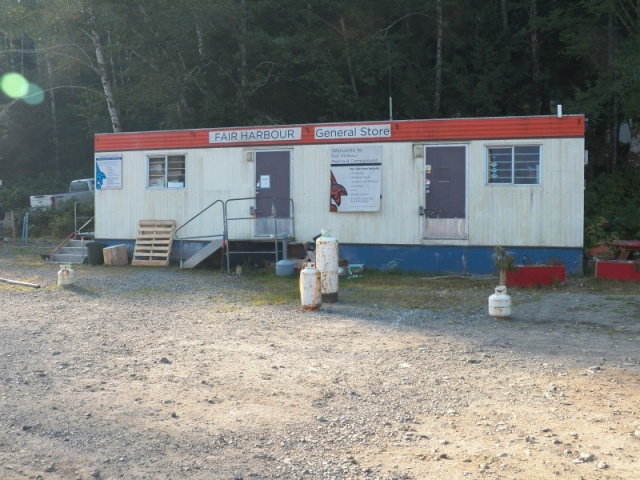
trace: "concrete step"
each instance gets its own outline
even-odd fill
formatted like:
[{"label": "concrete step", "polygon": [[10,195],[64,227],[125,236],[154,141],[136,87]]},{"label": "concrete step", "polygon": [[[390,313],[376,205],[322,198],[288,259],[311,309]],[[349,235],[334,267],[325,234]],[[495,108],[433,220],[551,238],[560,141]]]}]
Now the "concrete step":
[{"label": "concrete step", "polygon": [[62,264],[81,264],[85,263],[86,255],[70,253],[62,253],[59,251],[47,260],[47,263]]},{"label": "concrete step", "polygon": [[86,241],[82,240],[70,240],[52,256],[47,261],[47,263],[64,264],[82,264],[86,262],[87,256],[87,252]]}]

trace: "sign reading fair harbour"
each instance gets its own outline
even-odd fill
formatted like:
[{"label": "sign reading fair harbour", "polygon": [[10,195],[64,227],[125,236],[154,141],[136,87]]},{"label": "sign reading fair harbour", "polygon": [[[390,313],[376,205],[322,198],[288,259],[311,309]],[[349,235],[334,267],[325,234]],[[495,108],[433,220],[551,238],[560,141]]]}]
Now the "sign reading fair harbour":
[{"label": "sign reading fair harbour", "polygon": [[209,131],[209,144],[246,143],[259,143],[263,142],[276,143],[306,142],[321,141],[340,141],[348,143],[355,141],[367,139],[386,139],[392,137],[391,124],[345,125],[334,125],[328,126],[316,126],[313,130],[313,139],[309,138],[311,133],[309,128],[305,129],[306,133],[303,140],[302,127],[287,127],[235,129],[223,129]]},{"label": "sign reading fair harbour", "polygon": [[270,128],[248,129],[209,131],[209,143],[230,143],[253,142],[270,142],[297,141],[301,140],[301,127],[289,127],[287,128]]},{"label": "sign reading fair harbour", "polygon": [[351,138],[355,139],[374,138],[387,138],[391,137],[391,124],[384,124],[380,125],[362,125],[342,126],[320,127],[315,128],[315,140],[334,139],[347,139]]}]

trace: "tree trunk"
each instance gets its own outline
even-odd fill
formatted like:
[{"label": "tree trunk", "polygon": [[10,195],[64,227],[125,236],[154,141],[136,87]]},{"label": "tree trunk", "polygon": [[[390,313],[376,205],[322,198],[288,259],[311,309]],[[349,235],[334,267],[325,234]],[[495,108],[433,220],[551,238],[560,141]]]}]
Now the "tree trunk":
[{"label": "tree trunk", "polygon": [[640,118],[635,118],[630,122],[631,132],[630,145],[628,157],[628,161],[631,166],[636,167],[640,167]]},{"label": "tree trunk", "polygon": [[[609,121],[608,133],[609,149],[609,171],[612,172],[617,169],[618,131],[617,121],[618,109],[617,98],[613,93],[610,100],[611,102],[611,117]],[[607,31],[607,65],[609,80],[612,81],[615,44],[614,15],[610,13],[608,16]]]},{"label": "tree trunk", "polygon": [[248,30],[247,25],[247,18],[246,1],[242,0],[240,2],[239,22],[238,25],[239,32],[238,39],[239,63],[238,67],[237,96],[240,102],[241,107],[244,109],[246,105],[246,101],[248,94],[248,51],[246,43]]},{"label": "tree trunk", "polygon": [[[52,89],[49,93],[52,127],[52,133],[54,149],[54,166],[56,175],[60,174],[59,136],[58,132],[56,95],[55,90]],[[53,77],[53,68],[49,57],[45,55],[45,62],[49,86],[54,84]]]},{"label": "tree trunk", "polygon": [[442,66],[443,32],[443,22],[442,5],[441,0],[437,0],[436,4],[437,14],[437,32],[436,55],[435,75],[434,94],[434,116],[438,117],[440,113],[442,77]]},{"label": "tree trunk", "polygon": [[97,65],[97,69],[100,76],[104,94],[107,102],[107,106],[111,120],[113,133],[121,132],[121,124],[116,103],[108,73],[104,52],[101,42],[100,36],[98,32],[95,17],[90,13],[91,27],[90,37],[95,50]]},{"label": "tree trunk", "polygon": [[501,6],[502,22],[503,30],[506,31],[508,30],[508,17],[507,4],[507,0],[501,0]]},{"label": "tree trunk", "polygon": [[196,23],[196,34],[198,47],[198,51],[201,65],[206,62],[205,45],[205,41],[204,34],[202,26],[198,23]]},{"label": "tree trunk", "polygon": [[542,91],[540,83],[541,77],[541,71],[539,54],[540,50],[538,31],[537,27],[535,23],[537,20],[537,0],[531,0],[530,7],[530,31],[531,45],[532,67],[532,83],[534,88],[535,102],[535,114],[542,114]]},{"label": "tree trunk", "polygon": [[341,16],[340,21],[341,32],[345,46],[347,64],[352,90],[355,96],[358,97],[359,95],[357,88],[356,82],[353,71],[348,40],[347,37],[346,29],[343,16],[342,18]]},{"label": "tree trunk", "polygon": [[499,285],[504,286],[506,286],[507,278],[507,270],[505,269],[501,269],[499,272]]}]

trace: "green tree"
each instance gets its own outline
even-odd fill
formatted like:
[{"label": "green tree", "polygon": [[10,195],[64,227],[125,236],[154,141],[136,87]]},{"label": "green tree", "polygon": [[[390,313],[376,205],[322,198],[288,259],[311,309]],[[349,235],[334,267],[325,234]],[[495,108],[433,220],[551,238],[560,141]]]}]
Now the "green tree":
[{"label": "green tree", "polygon": [[[581,75],[586,81],[581,85],[575,85],[576,93],[571,106],[588,114],[591,127],[591,144],[596,154],[592,156],[596,162],[592,167],[592,177],[601,171],[613,171],[630,162],[635,163],[640,157],[640,84],[637,73],[640,62],[640,7],[635,0],[580,0],[558,7],[555,13],[553,27],[559,29],[567,54],[582,61]],[[632,128],[632,141],[630,150],[621,149],[618,142],[620,126],[626,123]]]}]

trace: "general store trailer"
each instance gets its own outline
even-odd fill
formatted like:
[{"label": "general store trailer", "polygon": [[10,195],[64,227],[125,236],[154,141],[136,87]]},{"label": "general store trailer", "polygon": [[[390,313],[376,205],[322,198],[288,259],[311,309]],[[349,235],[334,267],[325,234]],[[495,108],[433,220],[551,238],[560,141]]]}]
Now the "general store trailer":
[{"label": "general store trailer", "polygon": [[195,264],[219,247],[235,250],[285,237],[292,242],[308,242],[326,228],[340,241],[340,256],[351,262],[379,268],[397,268],[407,271],[487,274],[495,271],[491,258],[495,244],[514,254],[518,263],[564,262],[568,273],[581,272],[583,257],[584,135],[585,119],[583,115],[448,119],[269,126],[105,134],[95,135],[96,195],[95,239],[107,245],[124,244],[133,249],[140,220],[174,220],[180,248],[174,247],[171,259]]}]

